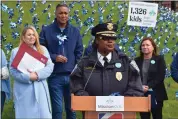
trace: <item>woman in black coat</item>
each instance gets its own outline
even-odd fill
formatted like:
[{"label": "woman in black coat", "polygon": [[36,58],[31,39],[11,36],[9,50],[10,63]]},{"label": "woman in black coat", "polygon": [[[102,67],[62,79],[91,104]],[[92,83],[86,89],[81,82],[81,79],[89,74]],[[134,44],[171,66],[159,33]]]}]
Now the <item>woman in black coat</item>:
[{"label": "woman in black coat", "polygon": [[[163,56],[159,55],[157,55],[157,48],[152,38],[145,38],[141,41],[140,48],[140,56],[135,59],[136,62],[140,70],[142,83],[145,96],[149,95],[147,94],[152,94],[152,107],[151,111],[153,118],[154,119],[162,119],[162,115],[163,101],[168,99],[164,84],[165,72],[166,66],[165,61]],[[141,119],[150,119],[150,112],[143,112],[145,113],[140,113]]]}]

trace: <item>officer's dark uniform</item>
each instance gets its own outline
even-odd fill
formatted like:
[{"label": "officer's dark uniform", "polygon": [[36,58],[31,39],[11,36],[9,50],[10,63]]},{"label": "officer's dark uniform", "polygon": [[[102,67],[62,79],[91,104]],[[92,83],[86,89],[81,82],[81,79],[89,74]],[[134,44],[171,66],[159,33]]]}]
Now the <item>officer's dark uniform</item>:
[{"label": "officer's dark uniform", "polygon": [[[99,61],[97,55],[97,49],[95,49],[90,55],[83,58],[81,60],[70,76],[71,80],[70,81],[72,93],[76,95],[80,95],[101,96],[107,96],[112,94],[113,93],[119,92],[121,94],[119,95],[130,96],[143,96],[143,91],[141,81],[139,74],[134,65],[136,64],[132,63],[126,55],[115,50],[112,53],[112,58],[110,62],[105,66],[102,65]],[[95,32],[99,31],[100,33],[101,29],[107,31],[108,30],[106,26],[107,23],[105,23],[103,27],[102,25],[100,26],[105,28],[102,29],[103,28],[97,27],[98,29],[97,31],[95,28]]]}]

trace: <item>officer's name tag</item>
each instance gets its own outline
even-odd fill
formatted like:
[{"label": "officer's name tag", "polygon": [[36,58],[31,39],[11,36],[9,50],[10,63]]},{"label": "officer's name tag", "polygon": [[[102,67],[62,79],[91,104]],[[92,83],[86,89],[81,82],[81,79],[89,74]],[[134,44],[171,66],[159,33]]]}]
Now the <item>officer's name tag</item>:
[{"label": "officer's name tag", "polygon": [[124,111],[124,96],[96,96],[96,111]]}]

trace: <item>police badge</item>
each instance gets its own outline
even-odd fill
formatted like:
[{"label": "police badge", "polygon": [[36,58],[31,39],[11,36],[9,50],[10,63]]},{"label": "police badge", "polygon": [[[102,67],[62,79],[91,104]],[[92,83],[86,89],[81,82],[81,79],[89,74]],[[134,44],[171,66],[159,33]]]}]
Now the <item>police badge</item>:
[{"label": "police badge", "polygon": [[112,30],[113,28],[113,24],[111,23],[107,23],[108,25],[107,26],[108,30]]},{"label": "police badge", "polygon": [[122,73],[120,72],[116,72],[116,78],[119,82],[120,81],[122,80]]}]

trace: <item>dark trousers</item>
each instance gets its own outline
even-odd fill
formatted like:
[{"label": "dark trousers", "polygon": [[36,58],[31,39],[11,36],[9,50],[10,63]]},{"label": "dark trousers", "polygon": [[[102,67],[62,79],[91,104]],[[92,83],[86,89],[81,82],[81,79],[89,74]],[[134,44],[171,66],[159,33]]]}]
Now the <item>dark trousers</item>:
[{"label": "dark trousers", "polygon": [[66,115],[66,119],[76,119],[76,113],[71,110],[71,97],[70,88],[69,79],[69,75],[52,75],[52,76],[48,78],[49,91],[50,93],[52,108],[52,119],[64,119],[62,118],[63,106],[63,101],[64,99],[65,107]]},{"label": "dark trousers", "polygon": [[1,91],[1,114],[3,111],[3,109],[6,97],[5,92]]},{"label": "dark trousers", "polygon": [[162,113],[163,101],[158,101],[156,107],[151,109],[151,112],[152,113],[149,112],[142,112],[140,113],[141,119],[151,119],[151,113],[153,114],[152,115],[153,119],[162,119]]},{"label": "dark trousers", "polygon": [[82,111],[82,119],[85,119],[85,111]]}]

